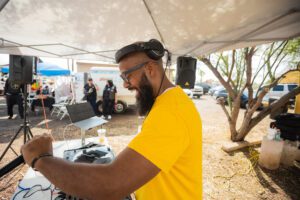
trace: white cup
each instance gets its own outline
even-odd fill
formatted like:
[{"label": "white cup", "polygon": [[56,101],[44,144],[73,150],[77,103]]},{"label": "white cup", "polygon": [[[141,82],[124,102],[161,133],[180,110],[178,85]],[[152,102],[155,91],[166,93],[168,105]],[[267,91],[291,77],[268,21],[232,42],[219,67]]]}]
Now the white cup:
[{"label": "white cup", "polygon": [[97,132],[99,137],[107,135],[106,134],[106,129],[98,129]]},{"label": "white cup", "polygon": [[97,131],[99,139],[99,143],[105,145],[107,142],[106,135],[105,137],[106,133],[106,129],[101,129],[97,130]]}]

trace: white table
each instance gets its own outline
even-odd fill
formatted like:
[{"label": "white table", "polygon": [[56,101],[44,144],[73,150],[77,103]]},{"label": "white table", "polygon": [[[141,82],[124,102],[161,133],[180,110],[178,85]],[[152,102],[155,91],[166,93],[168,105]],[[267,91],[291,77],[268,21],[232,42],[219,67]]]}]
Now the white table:
[{"label": "white table", "polygon": [[[29,168],[24,177],[17,188],[14,194],[11,198],[11,199],[15,200],[24,199],[23,197],[26,192],[27,191],[24,191],[20,193],[16,196],[17,193],[22,190],[19,187],[20,186],[23,188],[30,188],[35,185],[39,184],[43,187],[41,188],[46,188],[50,186],[51,183],[40,173],[36,171],[35,171],[31,168]],[[54,156],[58,157],[63,158],[63,153],[65,150],[78,148],[81,147],[81,139],[75,139],[77,140],[73,140],[54,142],[53,145],[53,150]],[[51,192],[52,191],[49,190],[45,191],[40,191],[35,193],[31,196],[25,199],[30,200],[51,200]],[[94,137],[90,138],[86,138],[87,143],[91,142],[98,143],[98,139],[97,137]],[[52,199],[56,199],[54,198],[59,195],[55,194],[54,194]],[[35,191],[33,190],[30,192],[32,193]],[[53,184],[51,188],[54,188]],[[36,190],[38,189],[37,187]]]}]

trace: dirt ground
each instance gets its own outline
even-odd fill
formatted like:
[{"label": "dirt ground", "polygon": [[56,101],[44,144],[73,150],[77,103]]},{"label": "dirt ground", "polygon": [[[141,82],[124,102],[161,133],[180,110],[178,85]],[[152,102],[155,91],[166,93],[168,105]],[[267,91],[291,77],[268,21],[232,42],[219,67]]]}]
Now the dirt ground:
[{"label": "dirt ground", "polygon": [[[212,97],[206,95],[198,99],[193,100],[202,118],[203,126],[203,198],[206,199],[273,199],[300,199],[300,170],[293,167],[287,167],[281,166],[278,170],[272,171],[261,168],[255,162],[257,158],[259,147],[252,149],[247,149],[228,154],[221,150],[222,144],[229,141],[229,131],[225,115],[220,107]],[[135,135],[143,120],[137,117],[134,110],[132,110],[122,115],[114,115],[112,120],[103,127],[107,129],[108,140],[110,144],[116,153],[119,153]],[[61,121],[54,116],[49,116],[49,111],[47,111],[48,130],[41,110],[35,114],[30,113],[29,117],[31,125],[31,129],[34,135],[46,132],[51,132],[56,140],[80,138],[80,131],[74,127],[64,128],[71,122],[66,118]],[[0,152],[2,152],[22,122],[17,116],[14,120],[7,120],[5,102],[2,96],[0,98]],[[0,200],[10,199],[19,181],[27,170],[26,166],[17,168],[14,172],[0,180]],[[269,119],[265,119],[250,133],[247,139],[261,139],[265,134],[270,121]],[[15,157],[15,156],[10,149],[0,164],[0,167]],[[13,144],[14,149],[18,152],[23,141],[21,134]],[[96,132],[97,128],[87,132],[87,137],[96,136]],[[14,113],[18,113],[16,107]],[[65,128],[65,134],[63,134]]]}]

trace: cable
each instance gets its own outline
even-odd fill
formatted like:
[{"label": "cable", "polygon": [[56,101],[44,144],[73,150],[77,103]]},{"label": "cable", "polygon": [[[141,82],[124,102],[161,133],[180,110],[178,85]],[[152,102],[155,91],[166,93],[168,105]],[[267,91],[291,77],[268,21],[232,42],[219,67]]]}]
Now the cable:
[{"label": "cable", "polygon": [[[52,190],[51,188],[52,184],[50,182],[50,185],[48,187],[44,188],[43,189],[42,185],[38,184],[39,185],[35,185],[28,190],[23,197],[24,198],[28,198],[32,196],[36,193],[38,192],[42,192],[50,190],[52,194]],[[32,192],[33,188],[38,188],[36,187],[40,187],[39,189],[33,192]],[[30,193],[31,191],[32,193]]]},{"label": "cable", "polygon": [[68,140],[66,140],[65,135],[64,136],[66,129],[70,126],[74,124],[69,124],[67,125],[66,125],[63,131],[63,135],[62,133],[63,137],[65,143],[66,141],[67,147],[69,150]]},{"label": "cable", "polygon": [[158,96],[162,86],[164,80],[167,67],[170,65],[171,61],[171,54],[166,48],[165,50],[167,53],[167,58],[166,65],[164,71],[164,72],[160,85],[159,89],[155,98],[155,100]]},{"label": "cable", "polygon": [[[11,186],[13,184],[9,184],[12,179],[15,178],[16,175],[21,171],[24,166],[23,164],[19,169],[17,168],[14,169],[10,174],[15,171],[17,171],[8,179],[10,180],[6,181],[8,183],[5,185],[6,186],[2,188],[1,187],[0,192],[5,190]],[[0,179],[0,181],[1,181],[5,179],[7,177],[8,177],[9,174],[8,174],[4,176]]]},{"label": "cable", "polygon": [[[44,103],[44,97],[42,89],[42,87],[40,87],[39,90],[40,90],[41,100],[43,110],[44,118],[47,131],[48,130],[49,130],[47,119],[45,108]],[[42,82],[41,78],[40,81],[40,85],[43,85]]]},{"label": "cable", "polygon": [[[50,185],[48,187],[44,188],[43,187],[41,184],[38,184],[34,185],[31,187],[26,188],[21,186],[19,182],[18,187],[21,190],[19,191],[13,196],[12,200],[15,200],[17,196],[23,192],[27,192],[23,195],[22,199],[28,198],[34,195],[35,193],[40,192],[44,192],[50,190],[51,200],[55,189],[55,186],[53,189],[51,188],[52,184],[50,182]],[[40,188],[35,191],[31,191],[36,188]]]}]

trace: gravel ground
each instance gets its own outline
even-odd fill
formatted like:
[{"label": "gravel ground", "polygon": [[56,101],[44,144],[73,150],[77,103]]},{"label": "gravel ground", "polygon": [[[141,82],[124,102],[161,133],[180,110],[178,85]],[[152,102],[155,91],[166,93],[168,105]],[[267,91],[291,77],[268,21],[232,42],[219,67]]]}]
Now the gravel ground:
[{"label": "gravel ground", "polygon": [[[221,149],[222,144],[229,141],[229,131],[225,115],[219,105],[209,96],[204,96],[199,99],[193,100],[202,117],[203,125],[203,183],[204,199],[276,199],[300,199],[300,171],[293,167],[288,168],[281,166],[278,170],[272,171],[263,169],[253,163],[251,165],[250,158],[259,151],[259,147],[252,150],[247,149],[229,154],[225,153]],[[108,139],[115,152],[118,154],[128,143],[134,136],[143,120],[137,117],[134,110],[132,110],[122,115],[114,115],[112,120],[103,127],[107,129]],[[31,125],[31,129],[34,135],[46,132],[51,132],[56,140],[71,139],[80,137],[80,131],[74,127],[67,128],[63,137],[63,132],[66,126],[71,121],[67,118],[60,121],[55,117],[49,117],[49,111],[46,112],[48,120],[48,130],[41,110],[35,114],[30,113],[29,117]],[[7,120],[5,102],[2,96],[0,98],[0,152],[2,152],[22,122],[17,116],[14,120]],[[27,165],[17,169],[8,176],[0,180],[0,200],[5,200],[10,198],[13,193],[18,182],[23,176],[27,169]],[[265,119],[250,133],[247,139],[261,139],[266,132],[270,119]],[[10,150],[0,164],[2,166],[16,156]],[[18,152],[23,140],[21,134],[13,144],[14,149]],[[96,136],[97,127],[87,132],[87,137]],[[14,113],[17,113],[17,106]],[[242,116],[243,109],[240,115]]]}]

